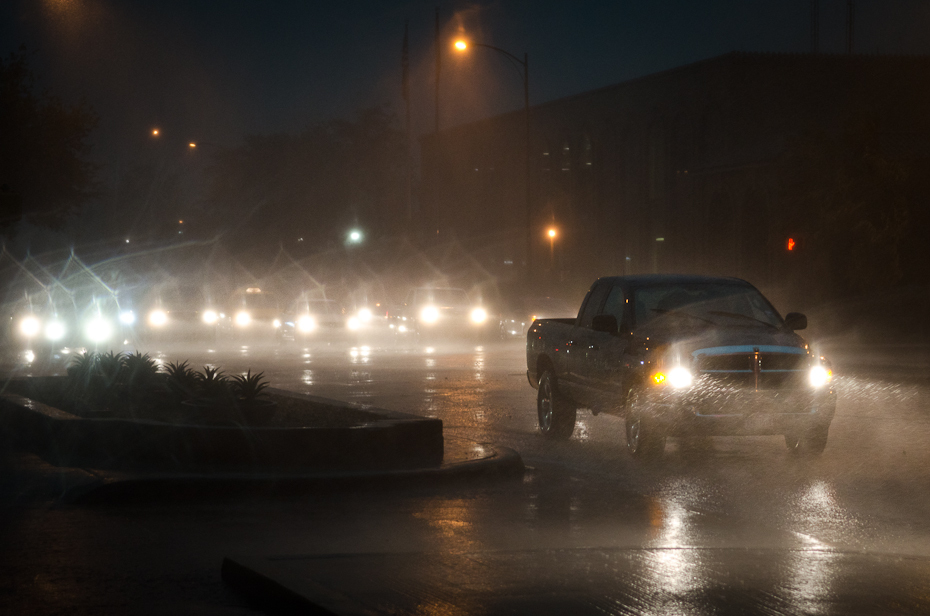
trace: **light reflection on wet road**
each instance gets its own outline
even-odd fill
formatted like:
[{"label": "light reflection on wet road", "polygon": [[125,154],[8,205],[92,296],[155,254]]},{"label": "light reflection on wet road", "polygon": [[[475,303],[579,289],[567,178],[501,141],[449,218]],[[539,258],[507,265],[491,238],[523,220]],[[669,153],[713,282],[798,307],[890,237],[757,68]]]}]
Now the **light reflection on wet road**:
[{"label": "light reflection on wet road", "polygon": [[[894,590],[896,566],[901,580],[917,574],[893,556],[918,556],[914,566],[925,572],[930,550],[930,398],[926,384],[893,382],[841,375],[838,379],[839,403],[827,450],[820,459],[790,457],[780,437],[722,438],[670,443],[663,461],[636,464],[625,451],[619,419],[581,412],[575,435],[569,442],[549,443],[535,433],[535,393],[526,382],[523,346],[516,342],[441,348],[354,347],[349,349],[285,346],[153,354],[165,361],[188,359],[192,365],[218,365],[229,373],[263,370],[274,386],[357,403],[442,418],[447,434],[511,447],[520,452],[530,469],[522,483],[409,490],[399,494],[332,495],[312,502],[240,505],[224,513],[226,524],[212,528],[217,509],[200,505],[186,514],[161,507],[110,514],[120,524],[140,525],[181,542],[186,541],[212,555],[247,548],[282,554],[430,553],[447,564],[464,554],[558,550],[608,550],[598,555],[613,563],[610,550],[640,550],[617,569],[641,578],[636,597],[664,597],[665,604],[640,605],[633,613],[691,613],[702,603],[710,614],[720,597],[693,601],[712,586],[766,574],[772,599],[767,605],[770,613],[842,613],[843,603],[829,604],[834,591],[869,593],[870,578],[884,580],[875,592]],[[107,546],[103,524],[81,513],[83,531]],[[593,552],[586,558],[573,551],[563,557],[574,567],[592,567]],[[488,570],[479,568],[470,581],[488,587]],[[928,604],[903,602],[903,613],[920,613]],[[914,601],[920,585],[901,590]],[[516,556],[510,566],[528,566]],[[627,613],[615,606],[605,613]]]}]

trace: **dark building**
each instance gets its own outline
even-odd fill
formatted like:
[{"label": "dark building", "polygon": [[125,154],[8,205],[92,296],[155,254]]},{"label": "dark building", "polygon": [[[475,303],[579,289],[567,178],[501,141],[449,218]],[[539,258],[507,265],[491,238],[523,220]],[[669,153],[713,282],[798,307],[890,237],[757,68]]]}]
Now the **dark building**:
[{"label": "dark building", "polygon": [[[804,248],[803,228],[791,203],[786,203],[784,154],[799,136],[838,131],[859,113],[875,117],[889,149],[903,145],[918,150],[930,143],[930,58],[914,57],[734,53],[531,108],[530,163],[532,266],[537,279],[589,282],[599,275],[662,272],[706,273],[741,276],[769,288],[781,285],[796,253],[787,251],[788,237]],[[528,221],[524,204],[525,168],[524,114],[521,110],[422,137],[422,192],[424,235],[430,243],[455,240],[471,248],[494,274],[518,277],[524,263]],[[544,233],[550,224],[559,230],[551,245]]]}]

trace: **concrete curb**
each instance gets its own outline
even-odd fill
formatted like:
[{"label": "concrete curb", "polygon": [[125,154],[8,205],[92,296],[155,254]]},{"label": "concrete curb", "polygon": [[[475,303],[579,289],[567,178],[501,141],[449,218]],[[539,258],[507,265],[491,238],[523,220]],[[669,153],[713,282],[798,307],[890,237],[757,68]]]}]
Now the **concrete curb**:
[{"label": "concrete curb", "polygon": [[[332,470],[400,469],[439,465],[443,458],[442,420],[374,408],[365,408],[332,400],[285,391],[271,389],[273,394],[358,418],[352,427],[238,427],[165,423],[147,420],[84,418],[18,395],[0,392],[0,431],[7,431],[12,438],[58,466],[148,470],[157,468],[166,473],[195,474],[202,469],[212,473],[217,465],[228,471],[240,469],[250,472],[281,473]],[[40,381],[62,382],[63,376],[21,380],[23,388]]]},{"label": "concrete curb", "polygon": [[433,467],[378,471],[356,471],[296,474],[215,473],[209,474],[159,474],[121,473],[87,470],[96,479],[69,489],[61,498],[64,503],[94,505],[202,500],[219,500],[254,497],[288,499],[318,492],[369,489],[390,489],[410,485],[438,485],[453,482],[486,479],[522,479],[525,467],[520,454],[509,448],[452,438],[452,451],[470,448],[479,449],[484,453],[470,458],[459,456]]}]

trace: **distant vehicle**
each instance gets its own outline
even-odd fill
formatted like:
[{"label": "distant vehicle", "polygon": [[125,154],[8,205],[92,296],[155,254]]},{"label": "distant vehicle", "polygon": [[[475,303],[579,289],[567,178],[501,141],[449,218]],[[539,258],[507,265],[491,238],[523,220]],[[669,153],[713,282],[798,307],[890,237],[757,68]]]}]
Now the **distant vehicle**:
[{"label": "distant vehicle", "polygon": [[145,302],[145,312],[138,327],[144,340],[215,341],[221,333],[227,331],[230,326],[230,317],[220,305],[202,286],[186,284],[164,286],[151,291]]},{"label": "distant vehicle", "polygon": [[80,344],[81,338],[78,318],[69,293],[65,292],[55,294],[43,291],[24,296],[20,299],[5,306],[4,311],[8,321],[8,337],[16,346],[33,349],[38,348],[61,348]]},{"label": "distant vehicle", "polygon": [[523,298],[515,302],[501,314],[500,327],[501,338],[524,338],[529,327],[536,319],[555,318],[563,318],[577,314],[577,308],[562,299],[550,297],[533,297],[531,298]]},{"label": "distant vehicle", "polygon": [[230,327],[233,337],[237,339],[246,339],[272,341],[280,337],[280,329],[283,325],[283,312],[279,299],[275,294],[264,291],[258,287],[249,287],[233,295],[227,309],[231,322]]},{"label": "distant vehicle", "polygon": [[497,333],[498,321],[490,319],[486,308],[479,303],[471,300],[462,288],[444,288],[420,287],[410,290],[398,318],[393,325],[399,334],[416,336],[421,339],[439,337],[459,338],[466,337],[488,338]]},{"label": "distant vehicle", "polygon": [[804,339],[794,332],[808,326],[805,315],[790,312],[784,319],[757,289],[741,279],[712,277],[659,275],[600,278],[592,285],[576,318],[536,319],[527,335],[527,377],[536,390],[539,430],[547,437],[568,438],[573,432],[578,407],[620,416],[625,420],[627,447],[635,457],[658,455],[663,451],[666,438],[708,435],[783,435],[791,452],[821,453],[825,447],[836,404],[830,362],[812,352]]},{"label": "distant vehicle", "polygon": [[348,325],[349,320],[343,307],[339,302],[329,299],[310,299],[302,297],[294,302],[283,318],[280,334],[283,338],[298,340],[344,338],[350,330]]}]

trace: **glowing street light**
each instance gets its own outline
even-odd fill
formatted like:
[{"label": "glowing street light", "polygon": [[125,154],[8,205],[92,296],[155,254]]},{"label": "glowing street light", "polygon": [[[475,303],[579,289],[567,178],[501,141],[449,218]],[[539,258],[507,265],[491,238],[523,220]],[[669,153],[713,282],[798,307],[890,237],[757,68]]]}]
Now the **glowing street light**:
[{"label": "glowing street light", "polygon": [[356,229],[352,229],[348,234],[348,242],[354,244],[362,243],[363,235],[361,231]]},{"label": "glowing street light", "polygon": [[556,227],[549,227],[546,234],[548,236],[550,243],[550,269],[554,269],[554,241],[558,234]]},{"label": "glowing street light", "polygon": [[197,143],[195,142],[190,142],[188,145],[190,149],[194,149],[197,147]]},{"label": "glowing street light", "polygon": [[151,132],[151,135],[154,137],[159,137],[160,135],[160,129],[156,128],[153,128]]},{"label": "glowing street light", "polygon": [[525,140],[525,207],[526,231],[525,235],[526,267],[527,280],[531,281],[533,270],[532,264],[533,224],[530,192],[531,182],[530,126],[528,61],[528,54],[524,53],[523,60],[513,54],[495,46],[482,43],[473,42],[469,43],[464,39],[458,39],[453,43],[454,48],[460,52],[465,52],[470,46],[487,48],[502,54],[523,72],[524,98]]}]

